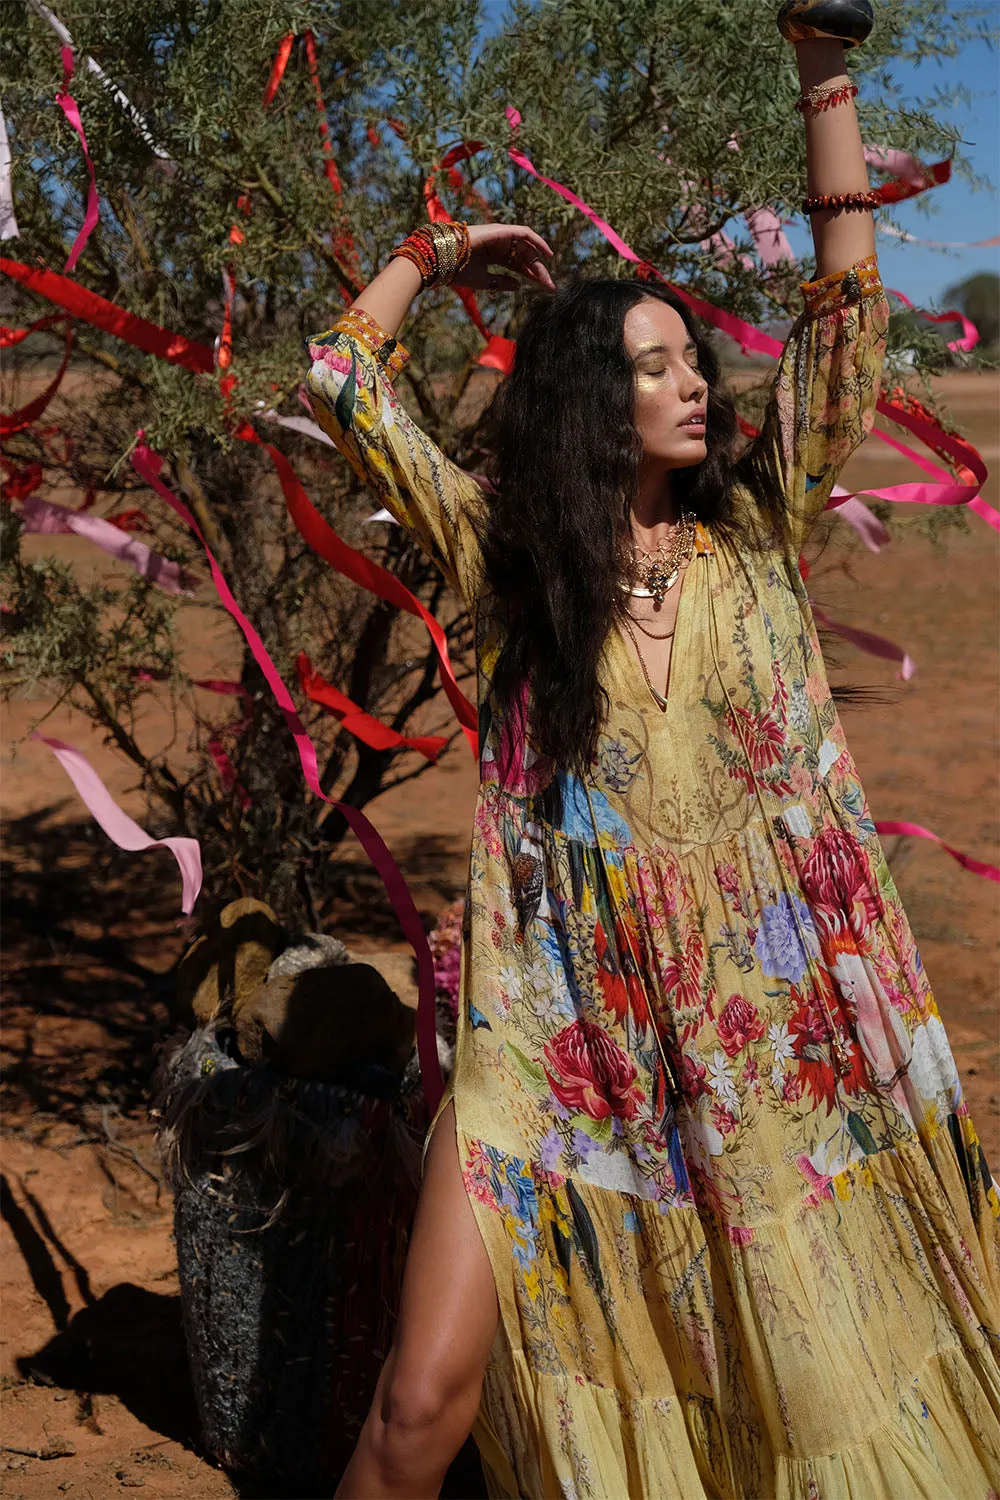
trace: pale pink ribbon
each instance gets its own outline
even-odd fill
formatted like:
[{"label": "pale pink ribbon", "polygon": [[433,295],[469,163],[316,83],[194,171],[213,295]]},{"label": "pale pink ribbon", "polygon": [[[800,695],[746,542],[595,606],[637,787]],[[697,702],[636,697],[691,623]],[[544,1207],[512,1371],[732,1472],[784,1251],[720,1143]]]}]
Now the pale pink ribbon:
[{"label": "pale pink ribbon", "polygon": [[4,115],[0,108],[0,241],[18,237],[20,233],[15,214],[12,185],[12,160]]},{"label": "pale pink ribbon", "polygon": [[837,505],[834,514],[849,523],[870,551],[877,553],[892,540],[888,529],[858,497],[836,485],[832,489],[832,499],[840,499],[841,503]]},{"label": "pale pink ribbon", "polygon": [[253,625],[239,607],[192,513],[161,479],[162,459],[148,447],[141,432],[131,460],[136,471],[193,532],[203,547],[219,599],[239,627],[278,704],[294,740],[307,786],[322,800],[342,814],[381,878],[401,928],[413,949],[417,961],[419,998],[417,1026],[418,1051],[423,1085],[430,1110],[435,1111],[444,1090],[437,1055],[434,997],[435,987],[433,962],[423,925],[403,876],[381,836],[363,813],[351,805],[330,798],[321,788],[315,749],[301,721],[290,694]]},{"label": "pale pink ribbon", "polygon": [[198,579],[179,564],[153,551],[133,535],[127,533],[102,518],[87,515],[31,495],[23,501],[20,515],[26,532],[41,534],[73,533],[82,537],[116,559],[130,564],[144,577],[169,593],[191,597]]},{"label": "pale pink ribbon", "polygon": [[75,533],[118,560],[130,564],[144,577],[169,593],[192,598],[197,578],[179,564],[153,551],[133,535],[124,532],[105,520],[88,514],[82,515],[72,509],[29,495],[22,503],[20,515],[25,531],[37,534]]},{"label": "pale pink ribbon", "polygon": [[63,67],[63,81],[61,91],[56,94],[56,100],[70,125],[78,135],[88,172],[89,184],[85,215],[64,268],[64,275],[73,270],[90,234],[98,221],[99,207],[95,173],[76,101],[67,91],[74,69],[73,48],[63,45],[61,52]]},{"label": "pale pink ribbon", "polygon": [[164,847],[170,850],[178,864],[182,879],[182,913],[190,916],[202,884],[202,866],[199,842],[191,837],[172,836],[159,839],[153,838],[128,816],[115,801],[96,772],[82,753],[68,742],[34,733],[32,739],[38,740],[50,749],[67,773],[88,810],[110,839],[119,847],[132,853],[155,847]]}]

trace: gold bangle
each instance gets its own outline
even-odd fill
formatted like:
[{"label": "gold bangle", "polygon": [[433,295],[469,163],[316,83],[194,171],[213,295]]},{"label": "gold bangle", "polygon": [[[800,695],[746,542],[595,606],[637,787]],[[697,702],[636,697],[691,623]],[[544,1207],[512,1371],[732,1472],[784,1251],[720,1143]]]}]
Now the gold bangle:
[{"label": "gold bangle", "polygon": [[439,284],[447,285],[452,281],[457,269],[457,243],[455,233],[449,223],[434,222],[429,225],[430,234],[434,247],[436,262],[436,280]]}]

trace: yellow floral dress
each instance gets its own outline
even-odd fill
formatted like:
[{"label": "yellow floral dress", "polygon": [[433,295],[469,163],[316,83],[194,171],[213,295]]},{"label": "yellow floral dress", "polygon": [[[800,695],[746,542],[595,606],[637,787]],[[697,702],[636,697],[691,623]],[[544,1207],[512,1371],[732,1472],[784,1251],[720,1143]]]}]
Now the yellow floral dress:
[{"label": "yellow floral dress", "polygon": [[[318,420],[378,498],[439,564],[474,616],[477,648],[481,779],[471,848],[457,1058],[444,1103],[453,1097],[463,1175],[495,1277],[502,1316],[475,1429],[492,1496],[513,1500],[1000,1500],[1000,1200],[963,1095],[948,1040],[832,700],[797,557],[843,466],[873,425],[889,311],[875,257],[802,287],[805,306],[783,349],[761,436],[787,494],[787,531],[756,551],[702,528],[682,586],[666,710],[652,703],[630,644],[613,629],[602,662],[611,709],[586,783],[532,753],[520,713],[502,720],[490,689],[499,640],[475,537],[486,495],[413,424],[390,385],[406,353],[366,315],[349,312],[310,344],[310,388]],[[512,744],[517,768],[500,780]]]}]

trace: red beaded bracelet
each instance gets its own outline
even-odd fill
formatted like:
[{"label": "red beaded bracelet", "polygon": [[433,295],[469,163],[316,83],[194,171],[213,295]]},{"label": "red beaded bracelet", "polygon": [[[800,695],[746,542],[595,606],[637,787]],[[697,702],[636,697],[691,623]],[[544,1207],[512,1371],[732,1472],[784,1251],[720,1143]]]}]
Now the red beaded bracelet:
[{"label": "red beaded bracelet", "polygon": [[858,87],[852,83],[848,83],[836,89],[821,86],[813,89],[796,101],[794,108],[802,114],[806,108],[811,108],[819,112],[847,102],[858,96]]},{"label": "red beaded bracelet", "polygon": [[874,209],[879,206],[880,201],[873,191],[829,195],[815,195],[807,198],[802,202],[801,211],[806,214],[832,209]]}]

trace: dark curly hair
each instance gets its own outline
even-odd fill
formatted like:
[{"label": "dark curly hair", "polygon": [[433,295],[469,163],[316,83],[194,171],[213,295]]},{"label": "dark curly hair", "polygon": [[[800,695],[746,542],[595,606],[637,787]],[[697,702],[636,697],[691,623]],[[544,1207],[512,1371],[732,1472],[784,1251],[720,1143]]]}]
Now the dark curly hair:
[{"label": "dark curly hair", "polygon": [[[491,416],[491,476],[495,489],[483,530],[485,577],[501,611],[505,638],[492,683],[500,713],[514,709],[526,680],[529,684],[531,737],[534,748],[568,770],[584,771],[592,761],[608,704],[597,677],[601,653],[619,603],[617,558],[620,544],[628,538],[642,449],[634,423],[635,373],[623,336],[626,313],[644,298],[658,298],[679,312],[697,348],[698,362],[707,384],[707,455],[701,463],[671,472],[672,492],[681,508],[756,547],[779,524],[784,502],[776,475],[765,470],[759,448],[735,458],[739,432],[735,405],[722,384],[718,359],[696,320],[677,295],[655,282],[581,278],[532,300],[518,338],[513,370],[498,392]],[[757,498],[763,528],[738,517],[733,504],[734,484],[744,483]]]}]

